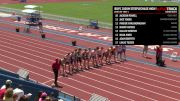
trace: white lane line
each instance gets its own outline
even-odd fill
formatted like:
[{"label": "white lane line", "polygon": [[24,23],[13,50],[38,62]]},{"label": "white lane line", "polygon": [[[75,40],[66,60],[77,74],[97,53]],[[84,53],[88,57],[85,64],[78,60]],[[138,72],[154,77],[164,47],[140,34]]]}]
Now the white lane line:
[{"label": "white lane line", "polygon": [[146,68],[142,66],[136,65],[134,65],[130,63],[125,62],[127,63],[124,64],[130,65],[136,67],[137,67],[148,70],[160,73],[172,76],[177,77],[179,78],[180,76],[179,76],[172,74],[160,71],[154,70],[155,69]]},{"label": "white lane line", "polygon": [[[17,47],[22,48],[26,50],[32,51],[40,54],[46,55],[50,57],[53,57],[54,59],[56,58],[52,55],[46,54],[42,52],[37,52],[39,51],[34,50],[24,47],[13,44],[9,43],[3,41],[3,43],[5,43],[9,45],[11,45]],[[2,42],[2,41],[1,40],[1,42]]]},{"label": "white lane line", "polygon": [[[107,67],[105,68],[109,68],[109,69],[118,71],[128,74],[135,76],[137,76],[141,78],[145,78],[145,79],[153,81],[167,85],[172,86],[178,88],[180,88],[179,86],[175,86],[175,85],[163,82],[157,80],[153,80],[153,79],[141,76],[140,76],[136,74],[131,73],[124,71],[120,70]],[[124,67],[126,67],[125,65]],[[127,68],[128,68],[128,67],[127,66]],[[109,73],[110,73],[110,72],[109,71]],[[112,75],[113,75],[113,74],[112,73]]]},{"label": "white lane line", "polygon": [[[40,58],[51,62],[55,62],[53,60],[47,59],[33,54],[22,51],[17,49],[5,46],[1,45],[2,46],[8,48],[12,50],[18,51],[29,55],[33,55],[32,56]],[[4,41],[0,41],[2,43],[4,43]]]},{"label": "white lane line", "polygon": [[[24,42],[23,45],[25,45],[36,48],[47,51],[53,53],[58,54],[58,52],[50,51],[46,49],[44,49],[45,46],[46,48],[60,51],[68,53],[67,52],[67,51],[56,49],[58,48],[49,47],[43,44],[34,43],[26,40],[20,39],[16,37],[16,38],[4,35],[0,35],[6,37],[8,37],[5,39],[4,37],[3,39],[8,40],[8,39],[7,38],[10,38],[9,41],[11,38],[11,41],[18,42],[16,43],[23,44],[18,41],[23,41]],[[44,47],[42,48],[34,46],[35,45],[40,46]],[[33,45],[27,45],[29,44],[33,44]],[[28,44],[26,44],[27,42]],[[16,40],[13,40],[14,39]],[[64,48],[64,47],[63,46],[63,48]]]},{"label": "white lane line", "polygon": [[[33,38],[35,38],[25,37],[25,36],[21,36],[19,34],[16,34],[14,33],[14,34],[11,34],[10,32],[4,32],[4,31],[0,31],[0,32],[2,32],[0,33],[1,35],[3,35],[3,32],[7,36],[7,35],[10,35],[10,36],[15,36],[17,39],[19,37],[23,39],[31,40],[36,42],[41,43],[40,45],[43,45],[44,47],[46,47],[46,45],[50,45],[50,46],[47,46],[47,48],[51,48],[55,50],[59,50],[60,49],[63,48],[63,49],[72,50],[66,47],[60,46],[58,44],[55,44],[55,43],[51,43],[49,41],[41,41]],[[32,42],[28,41],[29,43],[32,43]],[[38,44],[33,42],[34,44]],[[53,48],[53,47],[57,47],[57,48]],[[50,46],[53,46],[53,47],[50,47]],[[2,33],[2,34],[1,33]]]},{"label": "white lane line", "polygon": [[[25,68],[22,69],[25,69],[32,73],[33,74],[41,76],[44,78],[48,79],[48,80],[53,78],[48,78],[48,77],[40,74],[32,71]],[[10,65],[16,68],[21,69],[20,66],[15,65],[4,61],[2,60],[0,60],[0,62]]]},{"label": "white lane line", "polygon": [[[108,79],[119,83],[123,83],[123,84],[131,86],[139,89],[147,91],[153,93],[163,96],[170,98],[172,97],[170,97],[159,93],[153,92],[155,91],[148,90],[144,88],[136,86],[135,85],[123,82],[109,77],[95,73],[89,72],[91,71],[85,71],[91,74],[95,75]],[[148,85],[152,86],[153,85],[149,84],[136,80],[126,77],[122,76],[124,78],[130,79],[130,80],[142,83]],[[165,90],[170,91],[177,94],[180,94],[179,92],[177,92],[165,89]],[[102,72],[106,72],[108,71],[99,70],[101,69],[95,69],[97,70],[104,71]],[[107,72],[110,74],[112,74],[113,75],[112,73]],[[165,88],[157,87],[163,89]],[[119,75],[117,74],[113,74],[115,75]],[[121,77],[120,75],[119,77]],[[173,97],[172,99],[174,99]]]},{"label": "white lane line", "polygon": [[[18,43],[18,44],[25,45],[30,47],[33,47],[39,49],[39,50],[44,50],[44,51],[47,51],[51,53],[54,53],[54,54],[59,54],[58,52],[50,51],[51,50],[43,49],[43,48],[37,47],[33,45],[29,45],[25,43],[28,43],[30,41],[20,40],[21,39],[13,38],[13,37],[7,37],[7,36],[4,36],[4,38],[0,37],[5,40],[12,41],[12,42]],[[59,52],[61,51],[61,52],[66,52],[67,53],[67,51],[59,50]],[[23,43],[22,42],[18,42],[19,40],[24,42]],[[44,45],[39,45],[39,46],[44,46]],[[31,44],[35,44],[31,42]],[[15,41],[15,40],[18,40],[18,41]],[[5,37],[7,37],[6,39]],[[14,41],[13,39],[15,39]],[[35,45],[37,45],[37,43]],[[11,39],[8,38],[11,38]],[[2,35],[3,36],[3,35]],[[12,39],[12,40],[11,39]],[[49,47],[48,48],[49,48]],[[53,48],[54,49],[54,48]]]},{"label": "white lane line", "polygon": [[[29,60],[39,63],[43,65],[49,66],[50,68],[51,65],[44,63],[41,62],[30,58],[26,57],[13,53],[12,52],[0,49],[2,51],[7,53],[12,54],[16,56],[18,56]],[[1,45],[0,44],[0,46],[1,46]]]},{"label": "white lane line", "polygon": [[171,81],[175,82],[180,83],[180,81],[175,80],[161,76],[155,75],[156,74],[151,74],[146,72],[140,71],[130,68],[126,67],[126,68],[123,66],[115,64],[116,66],[120,67],[131,70],[142,73],[153,76],[165,79]]},{"label": "white lane line", "polygon": [[100,83],[114,88],[127,92],[134,94],[138,96],[144,97],[144,98],[157,101],[156,99],[153,99],[143,95],[130,91],[116,86],[112,85],[108,83],[103,82],[98,80],[93,79],[89,77],[78,74],[76,75],[80,75],[78,76],[82,77],[92,80],[96,82],[99,82]]},{"label": "white lane line", "polygon": [[131,99],[120,95],[106,90],[102,89],[92,85],[79,81],[72,78],[69,78],[70,80],[81,83],[82,84],[89,86],[93,88],[98,89],[104,92],[108,93],[112,95],[114,95],[118,97],[123,98],[128,100],[135,101]]},{"label": "white lane line", "polygon": [[[42,68],[40,67],[35,66],[31,64],[24,62],[14,58],[10,57],[0,54],[0,56],[2,56],[15,61],[25,64],[38,69],[46,71],[47,74],[47,72],[50,73],[54,73],[50,71]],[[51,68],[51,67],[50,66],[50,68]]]}]

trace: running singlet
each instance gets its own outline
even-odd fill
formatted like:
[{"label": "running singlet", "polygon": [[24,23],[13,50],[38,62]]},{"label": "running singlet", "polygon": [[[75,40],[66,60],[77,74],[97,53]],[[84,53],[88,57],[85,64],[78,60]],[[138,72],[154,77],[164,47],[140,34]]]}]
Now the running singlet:
[{"label": "running singlet", "polygon": [[93,59],[97,58],[96,57],[96,51],[94,50],[93,49],[91,54]]}]

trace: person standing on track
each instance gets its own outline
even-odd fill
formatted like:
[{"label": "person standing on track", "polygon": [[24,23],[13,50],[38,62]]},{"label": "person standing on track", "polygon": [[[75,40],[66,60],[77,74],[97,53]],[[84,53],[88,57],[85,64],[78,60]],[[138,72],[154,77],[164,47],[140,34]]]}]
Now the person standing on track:
[{"label": "person standing on track", "polygon": [[58,73],[60,68],[60,64],[58,59],[57,58],[53,64],[52,63],[52,68],[54,75],[54,83],[56,87],[60,87],[57,82],[58,78]]},{"label": "person standing on track", "polygon": [[147,58],[148,46],[149,45],[144,45],[143,52],[142,56],[146,58]]}]

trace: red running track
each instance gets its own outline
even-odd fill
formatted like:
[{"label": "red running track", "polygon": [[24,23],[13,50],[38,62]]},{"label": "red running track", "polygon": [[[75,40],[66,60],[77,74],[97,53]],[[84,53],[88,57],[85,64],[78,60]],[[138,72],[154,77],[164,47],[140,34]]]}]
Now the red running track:
[{"label": "red running track", "polygon": [[[124,101],[129,100],[144,101],[176,101],[180,100],[180,74],[176,72],[171,71],[160,68],[155,68],[152,66],[142,64],[131,61],[126,62],[118,64],[108,65],[103,67],[99,69],[95,69],[78,73],[73,75],[66,78],[59,77],[59,82],[63,87],[61,90],[69,93],[79,97],[85,100],[88,100],[92,93],[96,93],[103,96],[108,97],[112,101]],[[73,50],[73,47],[63,45],[36,38],[34,38],[10,32],[4,31],[0,31],[0,66],[11,71],[16,72],[20,68],[24,68],[30,71],[30,75],[31,79],[37,80],[41,83],[49,85],[53,83],[53,74],[51,70],[51,65],[56,57],[63,57],[67,53]],[[87,47],[89,44],[86,44]]]}]

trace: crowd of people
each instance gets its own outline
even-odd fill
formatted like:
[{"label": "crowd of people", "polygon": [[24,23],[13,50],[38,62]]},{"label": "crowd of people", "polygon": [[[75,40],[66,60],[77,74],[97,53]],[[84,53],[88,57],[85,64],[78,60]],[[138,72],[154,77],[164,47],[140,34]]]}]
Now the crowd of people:
[{"label": "crowd of people", "polygon": [[[98,68],[106,64],[108,65],[114,63],[118,63],[119,61],[121,62],[126,61],[126,46],[124,45],[118,45],[116,46],[112,46],[106,49],[103,48],[105,47],[97,47],[93,49],[91,48],[86,49],[78,48],[71,52],[66,54],[63,58],[59,59],[56,59],[56,62],[52,64],[52,69],[54,73],[55,79],[55,83],[54,81],[55,86],[58,86],[57,81],[58,77],[58,73],[59,71],[62,75],[62,76],[66,77],[69,75],[73,75],[71,74],[76,73],[85,70],[91,69],[91,67]],[[61,70],[60,68],[61,66]]]},{"label": "crowd of people", "polygon": [[[31,93],[25,94],[24,90],[22,89],[23,85],[19,84],[17,88],[14,89],[12,86],[12,81],[10,80],[6,80],[5,85],[3,85],[0,89],[0,101],[30,101],[30,99],[32,95]],[[39,94],[38,94],[36,99],[33,100],[36,101],[58,101],[55,97],[54,99],[54,95],[53,93],[48,96],[46,92],[41,92],[40,90]]]},{"label": "crowd of people", "polygon": [[0,101],[28,101],[30,98],[32,94],[31,93],[25,94],[21,87],[22,87],[22,85],[18,85],[18,87],[14,89],[12,87],[12,81],[10,80],[6,80],[5,85],[2,86],[0,90]]}]

